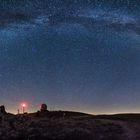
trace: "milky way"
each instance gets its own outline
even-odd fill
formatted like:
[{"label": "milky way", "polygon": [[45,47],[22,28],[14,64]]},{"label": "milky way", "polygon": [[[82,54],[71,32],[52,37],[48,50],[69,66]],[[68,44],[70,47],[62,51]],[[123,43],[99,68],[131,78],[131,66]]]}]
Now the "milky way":
[{"label": "milky way", "polygon": [[130,112],[140,112],[139,108],[140,104],[140,83],[140,17],[139,15],[140,11],[140,5],[139,1],[122,0],[111,1],[99,0],[87,1],[69,1],[62,0],[58,2],[46,0],[33,0],[25,0],[20,2],[16,0],[0,0],[1,3],[0,8],[0,87],[0,103],[6,105],[10,112],[15,112],[21,101],[27,101],[29,105],[28,111],[33,111],[37,109],[41,102],[46,102],[50,109],[72,110],[93,113],[107,113]]}]

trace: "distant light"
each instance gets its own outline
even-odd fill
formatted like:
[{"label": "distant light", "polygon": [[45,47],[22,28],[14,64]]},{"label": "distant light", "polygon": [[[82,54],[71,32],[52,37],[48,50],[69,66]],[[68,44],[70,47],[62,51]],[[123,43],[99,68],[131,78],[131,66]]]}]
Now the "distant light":
[{"label": "distant light", "polygon": [[26,103],[22,103],[22,107],[26,107],[27,106]]},{"label": "distant light", "polygon": [[23,115],[25,113],[25,109],[27,106],[28,105],[24,102],[25,103],[21,103],[22,108],[23,112]]}]

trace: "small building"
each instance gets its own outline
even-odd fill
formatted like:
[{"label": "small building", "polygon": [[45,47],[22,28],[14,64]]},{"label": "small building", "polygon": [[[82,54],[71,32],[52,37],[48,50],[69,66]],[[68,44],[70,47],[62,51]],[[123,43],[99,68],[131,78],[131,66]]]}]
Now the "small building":
[{"label": "small building", "polygon": [[42,112],[46,112],[47,110],[47,105],[45,104],[41,104],[40,111]]}]

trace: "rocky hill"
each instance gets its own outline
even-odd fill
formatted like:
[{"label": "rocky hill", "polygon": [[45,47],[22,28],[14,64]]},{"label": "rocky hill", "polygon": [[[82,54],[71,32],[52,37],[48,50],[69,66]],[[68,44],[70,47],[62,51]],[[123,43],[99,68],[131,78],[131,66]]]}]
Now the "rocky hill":
[{"label": "rocky hill", "polygon": [[54,111],[50,112],[48,111],[46,112],[35,112],[37,113],[15,115],[6,113],[0,113],[0,140],[139,140],[140,138],[139,129],[140,131],[140,115],[138,114],[128,114],[108,115],[96,116],[87,114],[74,112],[58,111]]}]

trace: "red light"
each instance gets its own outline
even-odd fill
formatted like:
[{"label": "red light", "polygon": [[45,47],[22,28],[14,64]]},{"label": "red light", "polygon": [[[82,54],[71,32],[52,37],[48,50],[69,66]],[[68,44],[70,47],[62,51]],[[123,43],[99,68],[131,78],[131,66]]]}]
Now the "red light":
[{"label": "red light", "polygon": [[23,112],[24,115],[25,112],[25,108],[27,107],[27,103],[24,102],[22,103],[21,104]]},{"label": "red light", "polygon": [[22,107],[26,107],[27,106],[26,103],[22,103]]}]

